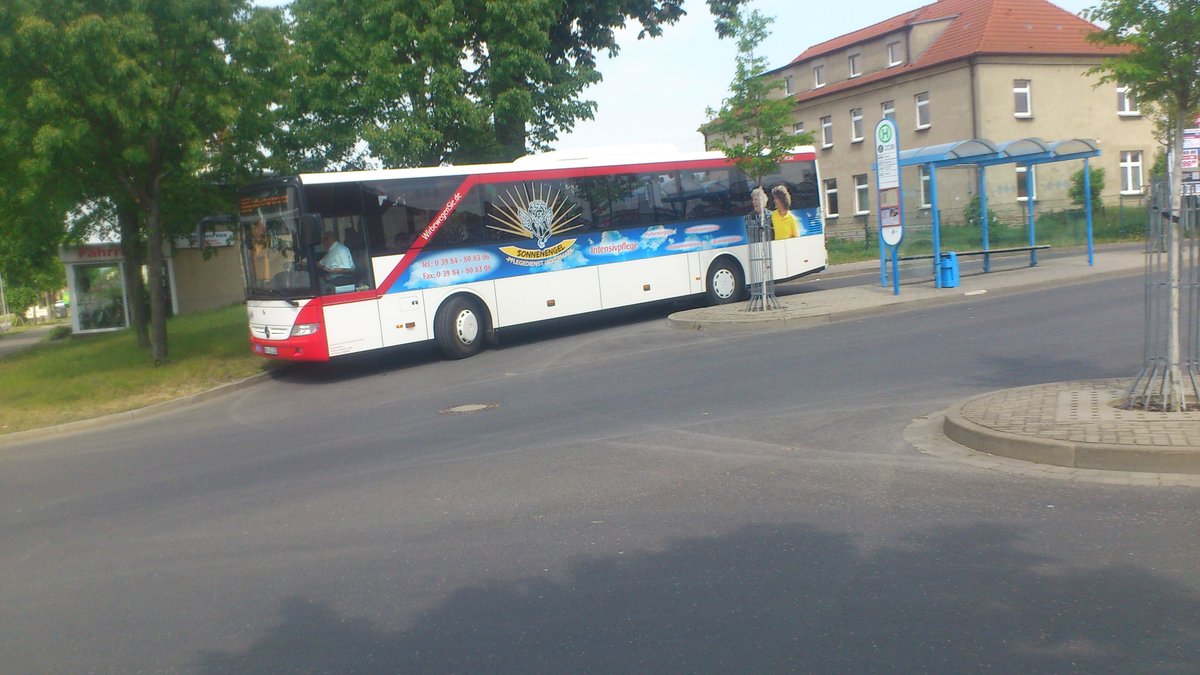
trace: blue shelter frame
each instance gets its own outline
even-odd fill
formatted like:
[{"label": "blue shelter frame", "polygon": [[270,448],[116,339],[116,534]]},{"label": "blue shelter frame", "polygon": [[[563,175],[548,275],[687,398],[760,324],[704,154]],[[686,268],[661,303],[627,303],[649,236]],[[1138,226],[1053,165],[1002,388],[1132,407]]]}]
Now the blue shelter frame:
[{"label": "blue shelter frame", "polygon": [[[941,257],[940,236],[940,216],[937,181],[937,169],[946,167],[978,166],[978,174],[982,230],[981,253],[984,259],[984,272],[990,272],[986,167],[1007,164],[1029,167],[1047,163],[1082,160],[1084,164],[1084,187],[1088,259],[1089,265],[1094,265],[1093,220],[1091,197],[1089,159],[1101,155],[1095,141],[1083,139],[1071,139],[1047,143],[1039,138],[1024,138],[997,145],[986,139],[971,139],[901,151],[899,155],[899,167],[928,166],[930,181],[930,201],[932,220],[932,238],[935,286],[941,288],[940,276],[936,272]],[[1038,264],[1037,257],[1033,178],[1034,171],[1026,171],[1027,214],[1028,246],[1031,267]]]}]

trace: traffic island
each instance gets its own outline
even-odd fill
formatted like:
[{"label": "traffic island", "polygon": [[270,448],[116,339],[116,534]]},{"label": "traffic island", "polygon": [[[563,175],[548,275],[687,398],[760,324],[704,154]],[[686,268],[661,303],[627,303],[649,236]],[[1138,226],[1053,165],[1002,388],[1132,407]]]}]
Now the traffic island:
[{"label": "traffic island", "polygon": [[966,400],[946,412],[942,430],[946,437],[965,447],[992,455],[1061,467],[1113,471],[1166,473],[1200,475],[1200,411],[1168,413],[1121,409],[1132,380],[1102,380],[1054,383],[997,391]]}]

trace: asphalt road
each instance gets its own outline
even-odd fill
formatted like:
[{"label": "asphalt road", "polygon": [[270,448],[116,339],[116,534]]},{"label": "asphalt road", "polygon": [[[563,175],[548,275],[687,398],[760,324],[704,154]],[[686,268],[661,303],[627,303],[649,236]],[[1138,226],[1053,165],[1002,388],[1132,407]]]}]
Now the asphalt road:
[{"label": "asphalt road", "polygon": [[509,333],[501,347],[464,362],[444,362],[424,348],[289,373],[200,406],[78,435],[0,449],[0,668],[1,672],[898,672],[1193,672],[1200,649],[1200,494],[1193,489],[1077,484],[983,471],[915,450],[900,438],[909,422],[975,393],[1042,382],[1128,376],[1141,366],[1141,279],[1135,277],[1033,293],[1001,296],[801,330],[710,334],[670,329],[662,307],[537,331]]}]

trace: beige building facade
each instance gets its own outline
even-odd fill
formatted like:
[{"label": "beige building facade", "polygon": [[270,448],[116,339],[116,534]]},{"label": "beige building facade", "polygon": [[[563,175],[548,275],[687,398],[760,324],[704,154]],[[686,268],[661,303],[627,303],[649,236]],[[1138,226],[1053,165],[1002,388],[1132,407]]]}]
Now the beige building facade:
[{"label": "beige building facade", "polygon": [[[1051,141],[1079,138],[1097,142],[1102,154],[1090,164],[1105,170],[1105,201],[1138,200],[1144,191],[1158,149],[1152,119],[1142,114],[1124,88],[1087,73],[1114,50],[1089,43],[1082,37],[1095,27],[1044,0],[943,0],[808,49],[789,64],[767,75],[785,80],[785,94],[795,99],[794,131],[812,132],[818,153],[829,233],[852,237],[876,227],[873,130],[880,119],[889,115],[897,124],[901,150],[979,138],[999,143],[1030,137]],[[956,222],[978,191],[978,168],[962,167],[937,171],[938,202],[943,222]],[[1027,201],[1023,169],[1010,164],[987,168],[988,208],[998,214],[1023,212]],[[1034,167],[1036,211],[1071,208],[1068,192],[1072,175],[1083,167],[1080,161]],[[918,224],[930,222],[930,185],[925,171],[910,166],[902,174],[907,222]]]}]

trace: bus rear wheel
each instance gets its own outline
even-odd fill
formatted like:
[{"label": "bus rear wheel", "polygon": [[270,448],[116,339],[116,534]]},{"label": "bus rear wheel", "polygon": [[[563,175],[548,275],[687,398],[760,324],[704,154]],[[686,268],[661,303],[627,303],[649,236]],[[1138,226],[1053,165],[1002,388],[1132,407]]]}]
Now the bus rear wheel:
[{"label": "bus rear wheel", "polygon": [[435,322],[435,339],[444,356],[451,359],[463,359],[478,353],[484,348],[488,324],[486,312],[477,301],[462,295],[450,299],[439,309]]},{"label": "bus rear wheel", "polygon": [[718,259],[710,266],[707,279],[706,294],[710,304],[715,305],[721,305],[744,300],[746,296],[746,288],[744,274],[739,264],[727,257]]}]

